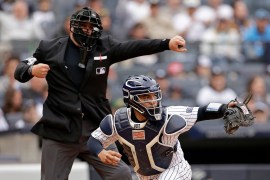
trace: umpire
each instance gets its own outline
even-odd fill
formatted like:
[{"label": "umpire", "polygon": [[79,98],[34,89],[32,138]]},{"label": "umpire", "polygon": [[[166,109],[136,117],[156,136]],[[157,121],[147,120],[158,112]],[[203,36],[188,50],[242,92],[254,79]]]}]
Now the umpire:
[{"label": "umpire", "polygon": [[[43,138],[42,143],[41,180],[67,180],[75,158],[79,156],[94,167],[103,179],[132,179],[128,166],[123,161],[117,166],[107,165],[103,163],[96,157],[90,154],[87,149],[86,144],[91,132],[98,127],[100,122],[106,115],[112,113],[107,99],[106,98],[107,80],[110,65],[135,57],[145,55],[161,52],[165,50],[171,50],[179,52],[186,52],[185,41],[181,36],[176,36],[171,39],[140,40],[136,41],[119,42],[109,36],[100,38],[103,30],[99,15],[87,6],[72,14],[70,21],[70,35],[50,40],[42,40],[32,56],[20,62],[15,71],[15,78],[21,82],[27,82],[34,76],[40,78],[46,78],[48,85],[48,95],[43,107],[43,116],[33,127],[31,131]],[[108,148],[117,151],[117,146],[114,144]]]}]

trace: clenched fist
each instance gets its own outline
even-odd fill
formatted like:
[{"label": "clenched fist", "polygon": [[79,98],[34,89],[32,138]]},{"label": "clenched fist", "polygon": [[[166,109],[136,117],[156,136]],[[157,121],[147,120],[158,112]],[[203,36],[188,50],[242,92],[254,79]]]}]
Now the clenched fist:
[{"label": "clenched fist", "polygon": [[103,149],[98,155],[98,156],[103,163],[113,165],[115,166],[116,165],[120,162],[121,158],[122,155],[119,153],[111,150],[107,150]]},{"label": "clenched fist", "polygon": [[48,73],[48,72],[50,69],[50,68],[47,64],[39,63],[40,64],[33,65],[32,70],[32,75],[39,78],[45,78]]},{"label": "clenched fist", "polygon": [[178,52],[185,52],[187,51],[186,47],[186,43],[183,37],[179,36],[176,36],[174,37],[170,40],[169,45],[170,50],[172,50]]}]

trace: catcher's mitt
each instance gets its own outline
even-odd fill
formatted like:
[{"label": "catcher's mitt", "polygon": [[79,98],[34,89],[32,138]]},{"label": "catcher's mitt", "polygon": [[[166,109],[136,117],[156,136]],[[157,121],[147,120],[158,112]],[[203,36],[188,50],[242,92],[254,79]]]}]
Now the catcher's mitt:
[{"label": "catcher's mitt", "polygon": [[233,101],[237,103],[236,106],[232,107],[228,107],[228,108],[225,113],[223,118],[224,120],[224,124],[225,132],[228,134],[232,134],[241,126],[250,126],[254,123],[254,119],[255,119],[252,113],[248,107],[247,105],[250,100],[252,96],[251,92],[244,101],[243,103],[240,102],[236,99]]}]

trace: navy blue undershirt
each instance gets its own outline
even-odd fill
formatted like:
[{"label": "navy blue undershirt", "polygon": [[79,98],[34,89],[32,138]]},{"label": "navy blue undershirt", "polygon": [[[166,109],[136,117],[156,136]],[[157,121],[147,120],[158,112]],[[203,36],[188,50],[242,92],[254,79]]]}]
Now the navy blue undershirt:
[{"label": "navy blue undershirt", "polygon": [[78,88],[81,86],[82,81],[84,77],[85,71],[85,69],[83,68],[78,67],[78,64],[80,60],[80,49],[81,48],[77,47],[69,38],[67,48],[65,55],[65,64],[68,68],[68,72],[72,80]]}]

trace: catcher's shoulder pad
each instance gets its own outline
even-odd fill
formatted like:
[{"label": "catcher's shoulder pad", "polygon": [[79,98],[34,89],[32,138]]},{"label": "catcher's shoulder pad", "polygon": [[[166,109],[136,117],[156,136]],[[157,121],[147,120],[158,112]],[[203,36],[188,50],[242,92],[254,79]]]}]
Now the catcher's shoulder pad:
[{"label": "catcher's shoulder pad", "polygon": [[112,135],[113,131],[113,118],[112,114],[110,114],[105,117],[104,118],[101,122],[100,124],[100,128],[104,134],[109,135],[107,136]]},{"label": "catcher's shoulder pad", "polygon": [[184,128],[185,128],[187,124],[185,119],[182,116],[174,114],[175,115],[171,115],[168,120],[166,124],[165,125],[165,133],[168,134],[173,134],[179,132]]}]

